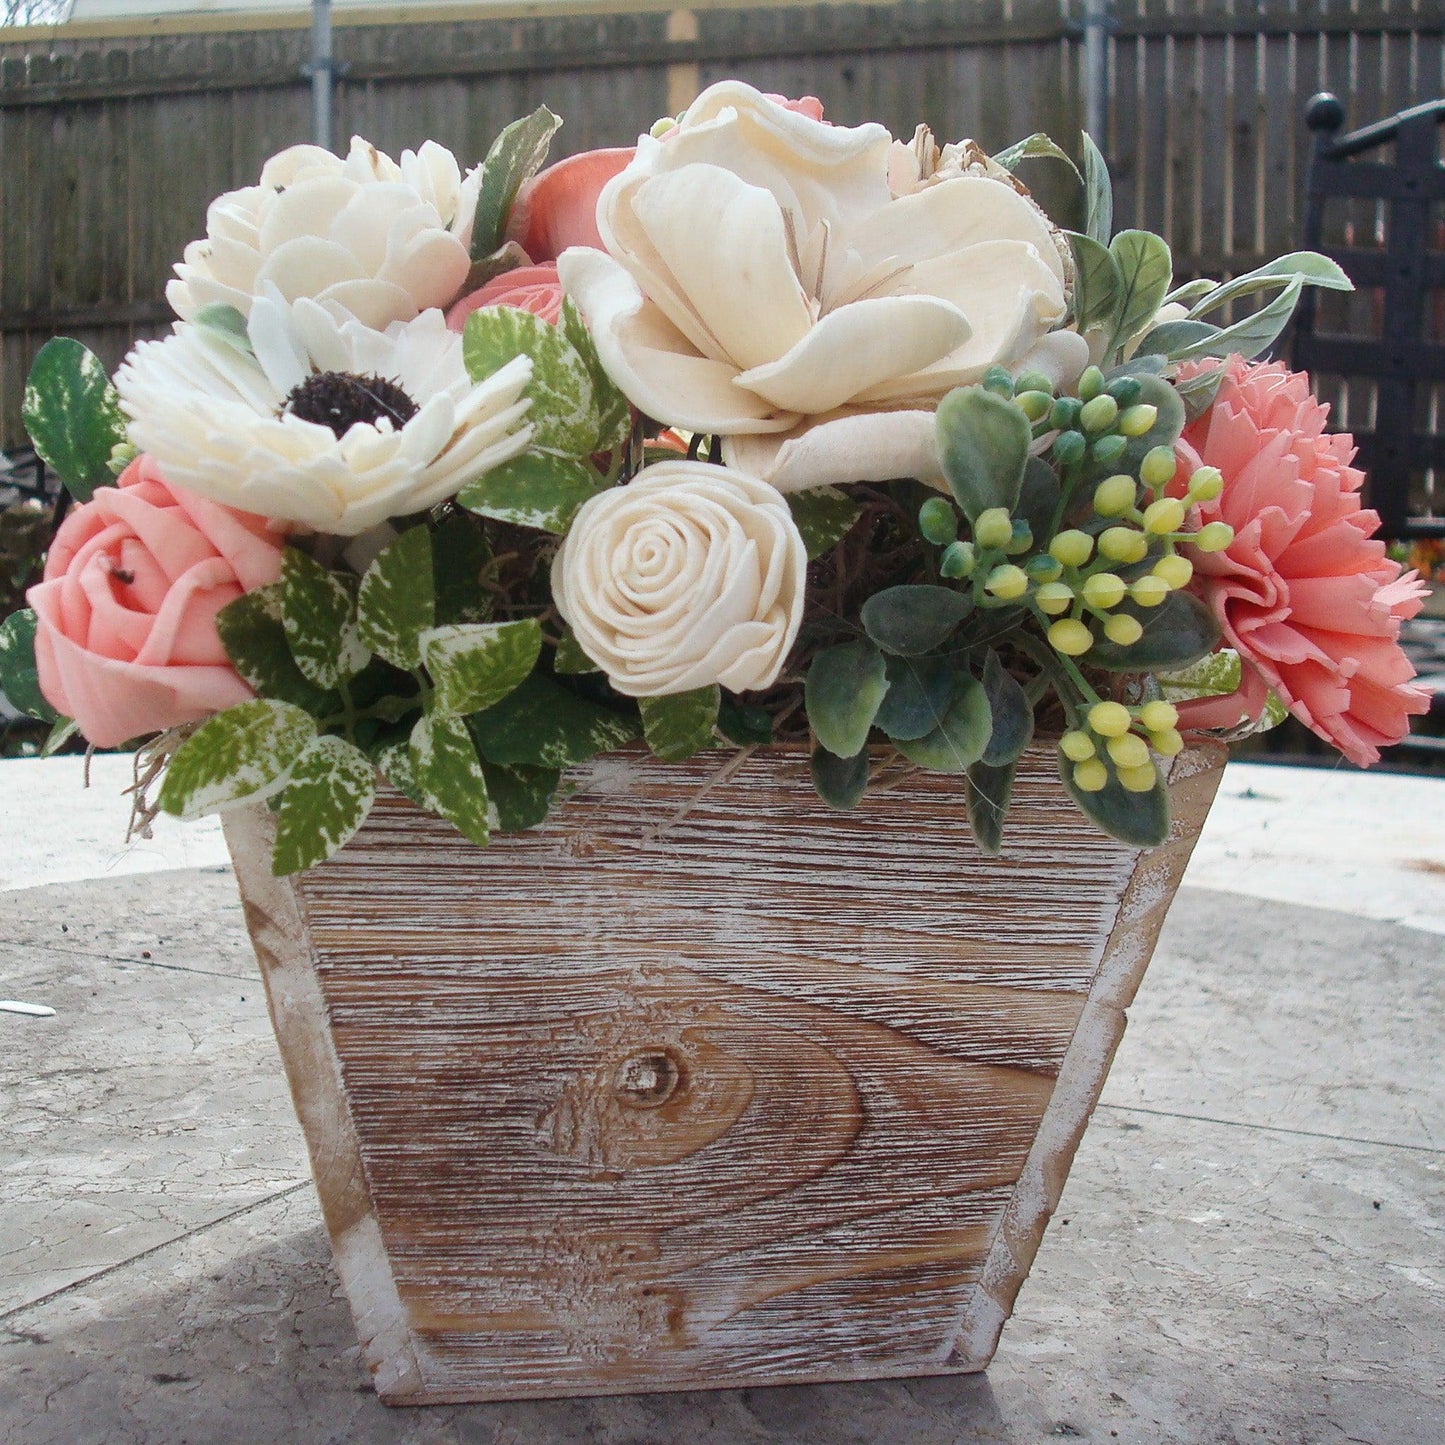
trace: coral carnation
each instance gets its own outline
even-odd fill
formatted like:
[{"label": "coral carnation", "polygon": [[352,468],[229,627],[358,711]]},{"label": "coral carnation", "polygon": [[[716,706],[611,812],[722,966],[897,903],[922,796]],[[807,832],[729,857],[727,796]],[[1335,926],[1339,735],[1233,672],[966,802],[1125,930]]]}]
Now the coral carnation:
[{"label": "coral carnation", "polygon": [[1191,553],[1196,570],[1195,587],[1218,615],[1227,644],[1239,652],[1246,675],[1231,719],[1222,718],[1221,700],[1211,699],[1180,709],[1185,726],[1212,726],[1260,710],[1266,686],[1274,690],[1293,714],[1361,767],[1378,761],[1380,748],[1397,743],[1408,733],[1410,716],[1428,710],[1428,693],[1409,684],[1415,673],[1398,644],[1401,620],[1419,612],[1426,586],[1387,557],[1383,542],[1373,539],[1380,519],[1359,503],[1363,473],[1350,465],[1356,449],[1349,434],[1325,434],[1327,408],[1312,397],[1307,377],[1275,363],[1253,364],[1231,357],[1214,406],[1186,430],[1181,446],[1182,470],[1212,464],[1225,478],[1222,495],[1201,507],[1203,523],[1221,519],[1235,530],[1234,540],[1222,553]]}]

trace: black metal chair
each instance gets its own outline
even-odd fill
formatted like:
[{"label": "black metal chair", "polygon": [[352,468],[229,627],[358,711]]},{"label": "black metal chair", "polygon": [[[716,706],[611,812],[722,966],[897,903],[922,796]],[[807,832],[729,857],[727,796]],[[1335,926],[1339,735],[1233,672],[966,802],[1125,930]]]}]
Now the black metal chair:
[{"label": "black metal chair", "polygon": [[[1392,539],[1445,538],[1445,395],[1436,399],[1437,421],[1430,418],[1432,388],[1445,383],[1445,334],[1430,336],[1428,319],[1445,317],[1445,249],[1430,249],[1432,221],[1445,236],[1440,208],[1445,202],[1445,164],[1441,163],[1439,127],[1445,123],[1445,99],[1427,103],[1343,135],[1345,112],[1338,98],[1326,93],[1314,96],[1306,108],[1306,122],[1315,137],[1308,175],[1304,244],[1335,258],[1360,288],[1379,289],[1378,335],[1323,330],[1319,323],[1320,298],[1307,287],[1297,314],[1292,353],[1294,365],[1315,373],[1374,384],[1373,422],[1364,430],[1349,419],[1359,448],[1359,465],[1369,473],[1369,501],[1382,518],[1382,535]],[[1330,245],[1327,240],[1327,207],[1340,199],[1383,203],[1384,246]],[[1393,144],[1393,161],[1371,155]]]}]

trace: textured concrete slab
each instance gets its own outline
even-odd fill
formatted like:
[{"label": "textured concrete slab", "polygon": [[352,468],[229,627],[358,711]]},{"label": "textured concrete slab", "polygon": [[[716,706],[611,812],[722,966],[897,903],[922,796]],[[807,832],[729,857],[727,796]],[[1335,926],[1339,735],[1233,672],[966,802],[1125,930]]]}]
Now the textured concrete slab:
[{"label": "textured concrete slab", "polygon": [[[12,895],[0,924],[41,930],[0,962],[59,1008],[54,1020],[1,1019],[0,1103],[25,1130],[0,1134],[0,1247],[25,1239],[0,1265],[13,1293],[22,1270],[87,1273],[46,1300],[0,1312],[0,1439],[9,1442],[234,1441],[649,1445],[751,1442],[1039,1442],[1056,1437],[1131,1442],[1342,1441],[1418,1445],[1445,1438],[1445,1184],[1439,1045],[1445,945],[1436,934],[1188,889],[1180,896],[1056,1219],[987,1378],[407,1411],[382,1408],[362,1381],[348,1309],[336,1284],[273,1047],[245,980],[188,968],[235,956],[223,876],[198,874],[110,883],[125,946],[110,948],[100,922],[78,954],[48,949],[43,929],[57,899]],[[170,967],[128,960],[153,934]],[[97,1229],[107,1247],[87,1254],[78,1241]]]}]

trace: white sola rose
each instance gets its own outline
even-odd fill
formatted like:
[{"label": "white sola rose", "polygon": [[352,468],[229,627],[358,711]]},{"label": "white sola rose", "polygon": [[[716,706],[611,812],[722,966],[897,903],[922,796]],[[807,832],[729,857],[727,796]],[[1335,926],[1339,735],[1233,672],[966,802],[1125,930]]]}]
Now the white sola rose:
[{"label": "white sola rose", "polygon": [[253,305],[245,340],[207,325],[178,322],[171,337],[138,345],[117,372],[116,383],[132,443],[155,458],[169,481],[225,505],[336,535],[355,536],[390,518],[421,511],[453,496],[466,484],[525,450],[531,437],[524,391],[532,375],[531,358],[519,355],[483,382],[472,382],[464,365],[461,336],[448,330],[441,312],[432,310],[378,332],[351,320],[340,324],[319,304],[304,300],[290,307],[272,290]]},{"label": "white sola rose", "polygon": [[601,493],[584,503],[555,559],[552,574],[553,601],[588,656],[603,669],[615,690],[636,698],[674,694],[719,683],[735,692],[769,687],[777,678],[801,626],[807,551],[783,497],[769,485],[722,467],[679,459],[645,467],[629,485]]},{"label": "white sola rose", "polygon": [[188,245],[165,294],[179,317],[190,320],[205,304],[226,303],[248,315],[254,297],[273,284],[288,301],[308,297],[377,328],[451,302],[462,288],[470,266],[469,246],[480,180],[479,167],[464,179],[453,153],[430,140],[397,162],[357,136],[344,159],[309,144],[286,149],[265,163],[257,185],[221,195],[207,209],[207,236]]},{"label": "white sola rose", "polygon": [[993,364],[1044,369],[1061,377],[1088,360],[1082,337],[1055,330],[1066,312],[1066,269],[1054,232],[1038,208],[1011,184],[985,173],[961,171],[897,196],[889,186],[894,140],[882,126],[835,127],[794,112],[738,81],[708,88],[662,141],[641,137],[635,160],[602,191],[596,217],[606,252],[573,248],[562,255],[559,275],[588,322],[607,371],[640,410],[661,422],[723,437],[725,461],[788,492],[825,484],[915,476],[943,485],[933,439],[935,405],[950,388],[976,380]]}]

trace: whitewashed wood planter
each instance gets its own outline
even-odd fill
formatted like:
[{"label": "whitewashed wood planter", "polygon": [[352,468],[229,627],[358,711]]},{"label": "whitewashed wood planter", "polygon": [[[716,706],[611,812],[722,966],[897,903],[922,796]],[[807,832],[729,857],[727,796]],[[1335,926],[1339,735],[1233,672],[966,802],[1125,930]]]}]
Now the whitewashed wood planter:
[{"label": "whitewashed wood planter", "polygon": [[618,754],[580,771],[579,791],[538,830],[477,850],[391,793],[340,857],[294,882],[270,878],[268,812],[233,813],[226,829],[336,1259],[378,1393],[395,1404],[752,1385],[976,1371],[989,1362],[1099,1094],[1131,1001],[1219,780],[1222,748],[1186,752],[1174,762],[1172,839],[1144,856],[1097,833],[1063,797],[1050,748],[1025,757],[1001,859],[983,859],[968,834],[960,781],[919,773],[844,816],[814,798],[800,754],[757,753],[734,779],[698,796],[720,756],[674,765]]}]

